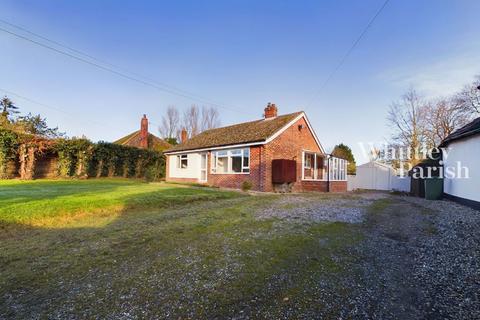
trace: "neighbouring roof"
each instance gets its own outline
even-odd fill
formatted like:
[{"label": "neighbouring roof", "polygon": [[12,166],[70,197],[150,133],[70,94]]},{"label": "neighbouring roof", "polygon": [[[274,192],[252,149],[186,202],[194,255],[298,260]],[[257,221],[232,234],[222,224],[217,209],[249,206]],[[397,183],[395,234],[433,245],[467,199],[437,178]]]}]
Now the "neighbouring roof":
[{"label": "neighbouring roof", "polygon": [[247,143],[264,142],[285,126],[291,121],[304,112],[296,112],[290,114],[282,115],[272,118],[257,120],[209,130],[203,132],[189,139],[185,142],[170,149],[166,150],[166,152],[184,151],[214,147],[242,144]]},{"label": "neighbouring roof", "polygon": [[478,134],[480,134],[480,117],[474,120],[461,128],[457,130],[445,138],[440,145],[441,146],[445,146],[447,145],[451,142],[471,136]]},{"label": "neighbouring roof", "polygon": [[[158,151],[163,151],[169,148],[171,148],[171,144],[168,143],[164,140],[150,133],[148,135],[148,149]],[[141,144],[140,143],[141,139],[140,138],[140,130],[138,130],[114,142],[113,143],[127,146],[131,146],[140,148]]]}]

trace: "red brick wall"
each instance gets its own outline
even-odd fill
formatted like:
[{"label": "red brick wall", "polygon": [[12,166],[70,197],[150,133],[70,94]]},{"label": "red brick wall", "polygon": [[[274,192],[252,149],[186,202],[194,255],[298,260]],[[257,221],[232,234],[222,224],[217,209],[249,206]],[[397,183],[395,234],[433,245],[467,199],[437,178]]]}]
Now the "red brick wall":
[{"label": "red brick wall", "polygon": [[[293,191],[302,191],[303,189],[301,180],[302,174],[302,151],[306,150],[314,152],[322,152],[315,141],[314,137],[303,117],[276,138],[265,146],[265,174],[265,185],[263,189],[265,191],[272,191],[273,187],[271,173],[271,163],[273,159],[291,159],[297,161],[297,181],[293,187]],[[300,124],[303,129],[298,129]]]},{"label": "red brick wall", "polygon": [[347,181],[331,181],[330,184],[330,192],[346,192],[347,190]]},{"label": "red brick wall", "polygon": [[261,151],[262,146],[251,146],[250,149],[250,174],[215,174],[211,173],[211,162],[212,160],[211,153],[209,153],[208,162],[208,184],[228,188],[233,188],[240,189],[244,181],[250,181],[252,184],[252,190],[261,191],[260,167],[261,161],[260,157]]},{"label": "red brick wall", "polygon": [[309,192],[313,191],[322,192],[327,192],[327,182],[325,181],[302,181],[302,182],[298,184],[298,187],[296,191],[304,191]]}]

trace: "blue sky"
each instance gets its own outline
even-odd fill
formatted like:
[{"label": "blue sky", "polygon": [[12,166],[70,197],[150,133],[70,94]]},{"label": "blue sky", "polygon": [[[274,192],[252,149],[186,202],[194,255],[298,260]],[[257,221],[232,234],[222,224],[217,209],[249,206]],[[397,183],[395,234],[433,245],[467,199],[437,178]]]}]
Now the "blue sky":
[{"label": "blue sky", "polygon": [[[267,101],[276,103],[281,114],[304,109],[324,146],[328,149],[341,142],[351,146],[359,163],[364,163],[358,142],[381,142],[388,138],[390,132],[385,120],[389,104],[411,86],[430,98],[450,94],[472,80],[474,75],[480,73],[480,41],[478,30],[479,1],[409,1],[391,0],[345,63],[323,90],[319,90],[327,77],[381,5],[384,0],[350,1],[62,1],[37,1],[8,0],[0,2],[0,18],[106,61],[172,86],[207,98],[229,108],[220,110],[222,125],[259,118]],[[27,42],[0,31],[0,94],[7,90],[48,105],[42,106],[11,95],[24,112],[42,113],[51,125],[58,126],[70,136],[85,135],[95,141],[100,140],[112,141],[138,129],[141,116],[145,112],[153,124],[158,124],[165,109],[170,105],[186,108],[192,104],[205,105],[201,102],[170,94],[120,77]],[[0,22],[0,27],[33,37]],[[150,132],[159,133],[154,125]]]}]

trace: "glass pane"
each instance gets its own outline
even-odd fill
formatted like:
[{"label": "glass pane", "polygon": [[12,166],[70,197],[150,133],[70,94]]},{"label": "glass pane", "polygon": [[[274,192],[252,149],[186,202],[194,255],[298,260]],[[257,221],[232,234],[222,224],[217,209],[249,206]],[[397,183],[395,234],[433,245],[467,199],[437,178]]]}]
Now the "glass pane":
[{"label": "glass pane", "polygon": [[202,154],[201,157],[201,168],[204,169],[205,169],[207,165],[206,161],[207,163],[206,158],[206,154]]},{"label": "glass pane", "polygon": [[242,158],[238,156],[234,156],[230,159],[232,159],[232,171],[235,172],[241,172],[242,170]]},{"label": "glass pane", "polygon": [[217,161],[217,172],[222,173],[224,173],[228,172],[228,158],[226,157],[219,157]]},{"label": "glass pane", "polygon": [[227,155],[227,151],[218,151],[217,154],[217,156],[226,156]]},{"label": "glass pane", "polygon": [[244,167],[248,168],[249,166],[249,158],[248,156],[244,156],[243,161],[243,167]]},{"label": "glass pane", "polygon": [[304,178],[307,179],[313,179],[314,177],[314,167],[313,169],[314,161],[314,154],[305,153],[304,162]]},{"label": "glass pane", "polygon": [[317,179],[321,180],[322,178],[323,180],[323,170],[324,158],[319,155],[317,155],[316,164]]},{"label": "glass pane", "polygon": [[201,179],[202,181],[206,181],[207,179],[207,174],[205,170],[202,170],[201,173]]},{"label": "glass pane", "polygon": [[247,148],[245,149],[243,149],[243,167],[245,168],[249,168],[249,157],[250,157],[249,153],[249,149]]},{"label": "glass pane", "polygon": [[235,149],[230,151],[231,155],[241,155],[242,151],[242,149]]}]

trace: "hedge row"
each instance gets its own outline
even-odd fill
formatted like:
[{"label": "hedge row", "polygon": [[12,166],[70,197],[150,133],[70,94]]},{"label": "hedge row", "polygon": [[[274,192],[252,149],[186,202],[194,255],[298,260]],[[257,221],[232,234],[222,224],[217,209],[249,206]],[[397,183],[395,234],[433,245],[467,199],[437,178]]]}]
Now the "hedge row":
[{"label": "hedge row", "polygon": [[23,179],[30,179],[34,177],[36,161],[46,154],[54,155],[57,159],[56,176],[61,177],[101,177],[106,176],[110,177],[119,176],[124,177],[145,178],[149,180],[157,180],[163,178],[165,174],[165,159],[162,153],[154,151],[104,142],[94,143],[86,139],[61,139],[49,140],[27,135],[21,135],[11,131],[0,128],[0,178],[6,178],[8,162],[18,161],[20,165],[19,175]]}]

